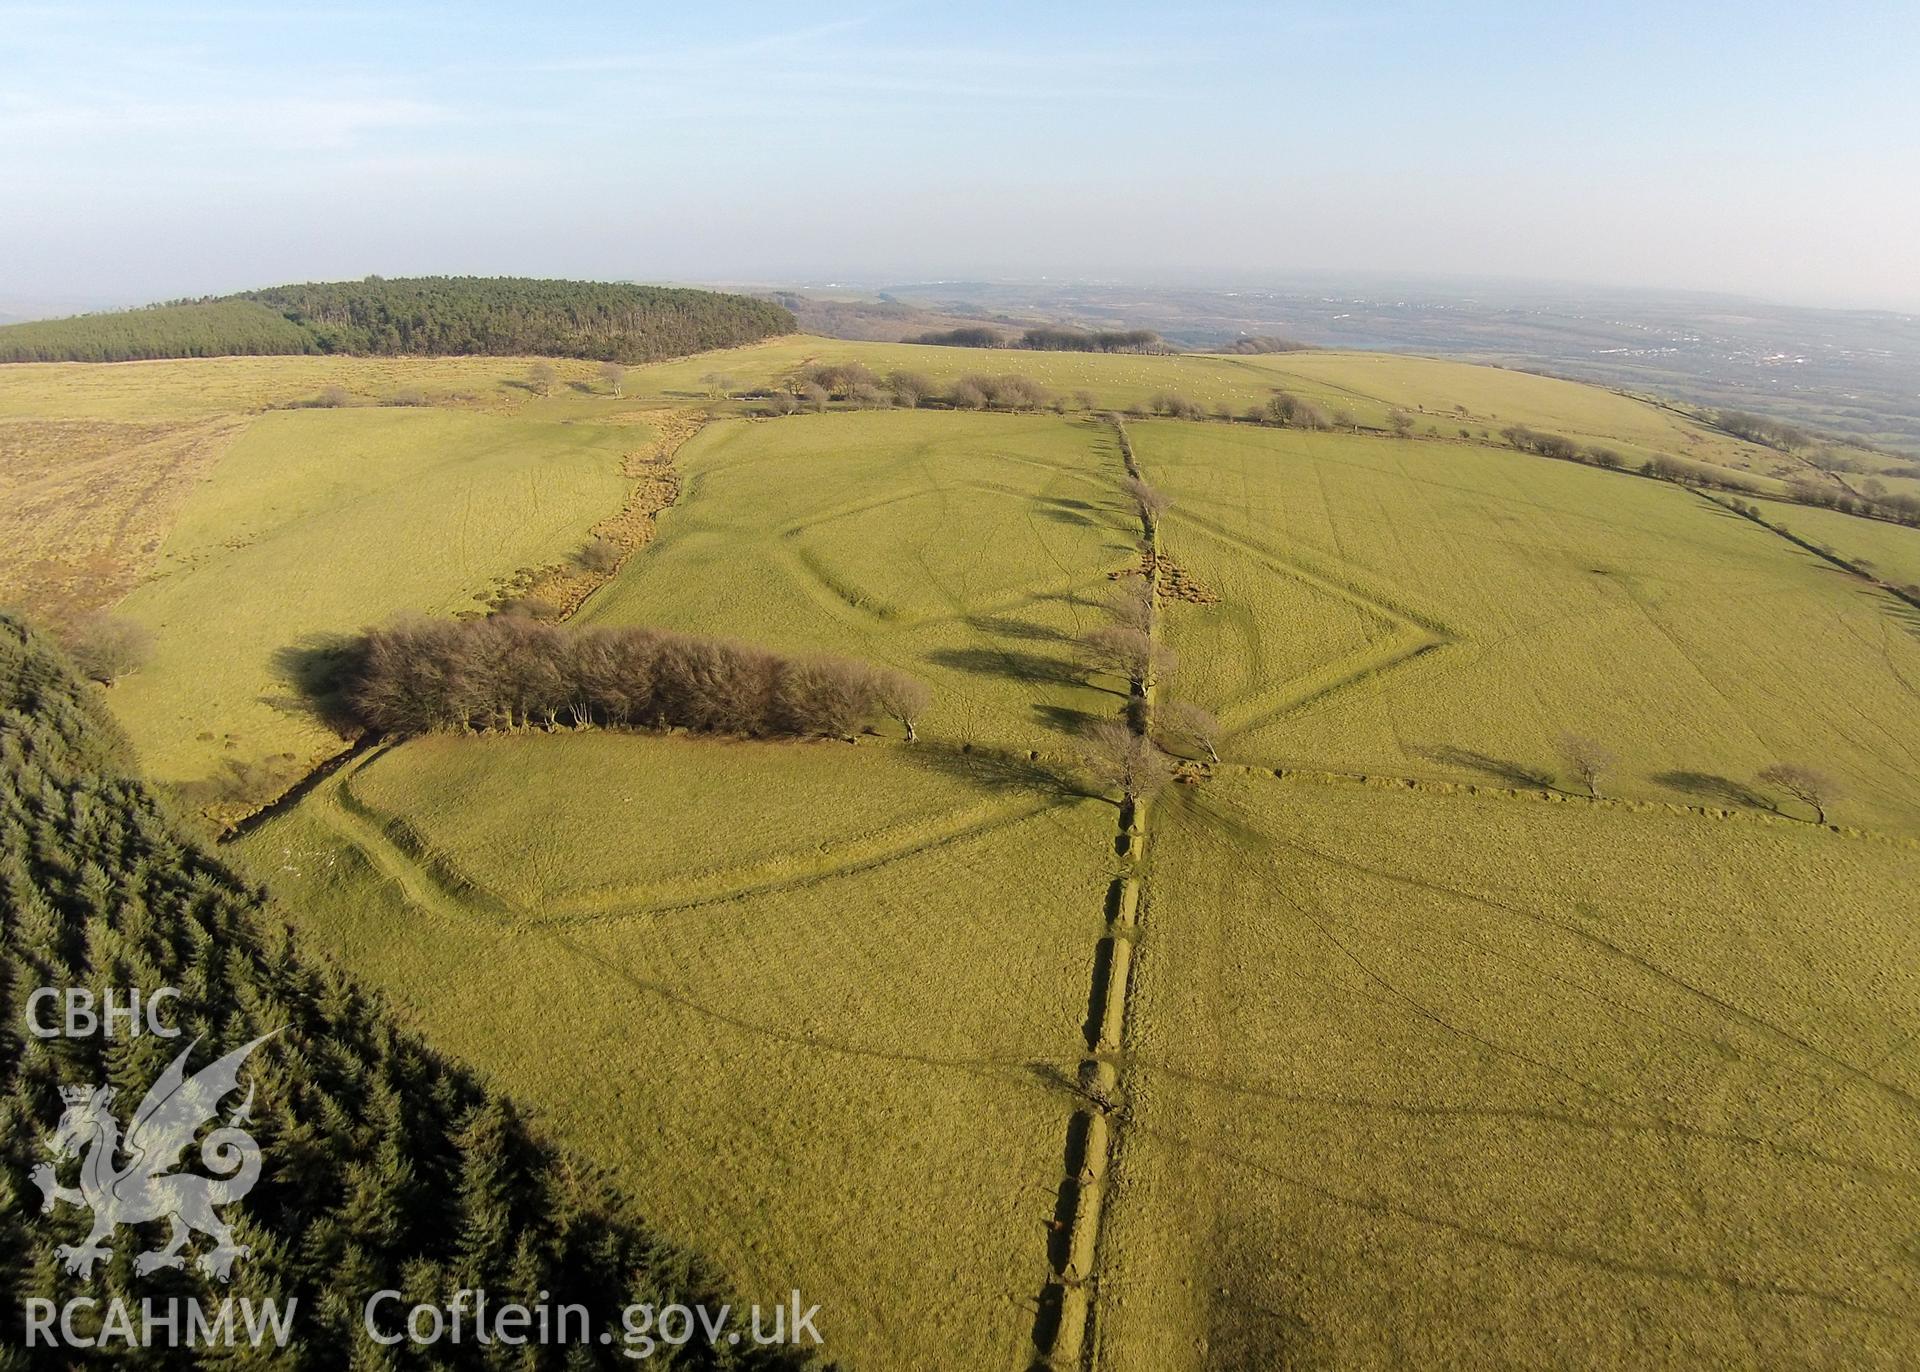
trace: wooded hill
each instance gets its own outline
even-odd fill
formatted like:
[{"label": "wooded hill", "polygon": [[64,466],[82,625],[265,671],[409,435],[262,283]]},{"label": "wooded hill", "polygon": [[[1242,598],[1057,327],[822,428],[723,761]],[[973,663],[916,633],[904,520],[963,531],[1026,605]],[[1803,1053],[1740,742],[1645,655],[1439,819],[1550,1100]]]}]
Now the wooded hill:
[{"label": "wooded hill", "polygon": [[[492,1301],[579,1303],[617,1336],[626,1303],[721,1302],[698,1262],[645,1231],[627,1202],[578,1161],[555,1153],[520,1119],[512,1104],[402,1030],[333,965],[299,951],[253,890],[177,829],[143,785],[126,774],[127,747],[61,658],[14,619],[0,614],[0,1109],[0,1302],[17,1313],[27,1298],[195,1298],[212,1309],[228,1296],[297,1301],[295,1345],[276,1366],[336,1368],[389,1365],[360,1332],[362,1307],[374,1291],[398,1288],[412,1300],[438,1300],[463,1287],[486,1288]],[[85,1239],[90,1215],[66,1204],[43,1217],[29,1176],[62,1112],[61,1087],[111,1083],[128,1114],[181,1047],[199,1038],[190,1069],[274,1030],[244,1069],[256,1088],[249,1129],[263,1149],[260,1183],[224,1214],[251,1251],[223,1287],[193,1268],[133,1277],[134,1242],[125,1234],[91,1283],[62,1274],[53,1247]],[[181,1037],[37,1038],[25,1032],[25,998],[37,987],[181,989],[166,1013]],[[515,1350],[515,1367],[627,1366],[615,1345]],[[673,1364],[726,1368],[792,1366],[785,1352],[693,1344]],[[68,1351],[47,1363],[127,1362],[145,1366],[198,1366],[196,1349]],[[476,1343],[434,1347],[435,1366],[496,1366]],[[39,1365],[18,1348],[0,1348],[0,1369]]]},{"label": "wooded hill", "polygon": [[183,357],[320,353],[360,355],[542,355],[643,362],[747,343],[795,330],[793,316],[779,304],[744,296],[682,288],[522,278],[436,277],[393,279],[370,277],[359,282],[293,284],[214,298],[0,327],[0,362],[119,361]]}]

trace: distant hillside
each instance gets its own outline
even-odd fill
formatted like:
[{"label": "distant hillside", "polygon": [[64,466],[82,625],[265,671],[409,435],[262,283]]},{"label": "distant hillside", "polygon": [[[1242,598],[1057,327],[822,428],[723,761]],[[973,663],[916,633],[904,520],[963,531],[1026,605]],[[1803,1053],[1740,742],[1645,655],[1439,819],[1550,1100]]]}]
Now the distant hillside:
[{"label": "distant hillside", "polygon": [[743,296],[680,288],[519,278],[437,277],[394,279],[371,277],[359,282],[295,284],[211,299],[0,327],[0,362],[119,361],[201,356],[324,353],[359,355],[544,355],[642,362],[742,344],[796,330],[793,316],[778,304]]}]

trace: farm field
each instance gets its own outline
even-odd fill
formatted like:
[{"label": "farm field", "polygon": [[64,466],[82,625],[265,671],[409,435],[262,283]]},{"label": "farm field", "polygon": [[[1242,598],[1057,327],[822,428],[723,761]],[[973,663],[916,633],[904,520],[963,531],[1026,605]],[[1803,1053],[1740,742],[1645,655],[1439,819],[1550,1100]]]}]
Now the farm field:
[{"label": "farm field", "polygon": [[1920,586],[1920,530],[1874,520],[1863,519],[1832,510],[1777,501],[1758,502],[1765,519],[1816,546],[1828,549],[1881,579],[1900,586]]},{"label": "farm field", "polygon": [[[1499,447],[1506,423],[1783,476],[1795,462],[1630,398],[1513,372],[1359,354],[1157,357],[944,349],[792,338],[630,371],[620,398],[581,363],[536,395],[525,359],[270,359],[0,369],[0,457],[73,522],[0,572],[152,627],[153,659],[103,693],[155,779],[183,785],[262,759],[292,778],[347,746],[302,701],[303,656],[399,611],[471,615],[516,571],[562,562],[633,493],[635,453],[671,454],[652,534],[570,616],[581,627],[653,626],[896,667],[932,689],[913,744],[890,719],[857,741],[766,742],[580,728],[369,741],[224,845],[293,926],[638,1197],[665,1238],[709,1257],[738,1299],[821,1301],[830,1353],[850,1367],[1025,1368],[1051,1345],[1050,1300],[1081,1293],[1096,1367],[1727,1365],[1762,1347],[1803,1365],[1909,1362],[1914,1092],[1904,1046],[1920,1023],[1911,895],[1920,865],[1920,625],[1901,601],[1694,491]],[[1122,716],[1126,689],[1081,660],[1105,598],[1142,559],[1143,520],[1124,490],[1128,455],[1170,502],[1155,535],[1165,565],[1154,635],[1180,657],[1153,697],[1219,714],[1218,764],[1183,746],[1184,775],[1150,806],[1139,860],[1083,758],[1087,726]],[[739,392],[848,359],[935,378],[1014,371],[1121,408],[1168,390],[1241,409],[1283,388],[1377,426],[1398,406],[1418,413],[1412,438],[1066,413],[851,409],[762,418]],[[1913,531],[1768,501],[1768,517],[1900,581]],[[1756,777],[1783,760],[1833,773],[1830,825]],[[1071,1183],[1077,1122],[1097,1109],[1114,1139],[1106,1182]],[[1561,755],[1569,731],[1612,754],[1591,799]],[[1104,996],[1120,939],[1138,947],[1107,1044]],[[1140,880],[1139,924],[1119,930],[1116,876]],[[278,408],[334,383],[349,390],[343,408]],[[1062,1256],[1097,1237],[1091,1280]]]},{"label": "farm field", "polygon": [[[1743,798],[1756,772],[1782,757],[1818,756],[1853,793],[1837,819],[1920,832],[1915,740],[1920,737],[1920,641],[1905,607],[1755,524],[1675,486],[1465,445],[1154,422],[1129,425],[1144,470],[1173,497],[1164,546],[1197,579],[1225,590],[1220,606],[1174,608],[1166,637],[1187,663],[1177,683],[1233,729],[1232,756],[1279,766],[1470,780],[1509,786],[1570,785],[1555,744],[1564,732],[1594,737],[1618,756],[1604,787],[1615,794],[1701,805]],[[1913,533],[1835,515],[1872,533]]]},{"label": "farm field", "polygon": [[1097,1365],[1121,1369],[1275,1366],[1901,1366],[1920,1356],[1912,1249],[1920,1158],[1912,1127],[1920,1076],[1909,1050],[1920,1018],[1920,935],[1909,916],[1920,849],[1836,836],[1803,824],[1331,782],[1281,781],[1258,773],[1224,776],[1157,808],[1130,1019],[1129,1115],[1105,1228]]},{"label": "farm field", "polygon": [[596,733],[562,739],[422,740],[350,765],[232,850],[275,891],[298,926],[386,991],[409,1021],[522,1099],[648,1203],[650,1222],[714,1258],[742,1300],[780,1301],[793,1286],[823,1305],[822,1331],[850,1366],[1019,1367],[1048,1270],[1046,1238],[1070,1104],[1059,1088],[1084,1049],[1088,952],[1099,931],[1113,809],[1037,787],[968,778],[934,745],[734,744]]},{"label": "farm field", "polygon": [[935,688],[925,727],[938,738],[1068,755],[1084,720],[1114,715],[1124,697],[1082,683],[1072,660],[1075,637],[1101,622],[1098,602],[1111,586],[1106,573],[1137,563],[1138,522],[1118,489],[1123,472],[1112,429],[1092,419],[917,412],[804,415],[769,421],[716,421],[678,452],[682,498],[663,515],[648,553],[587,602],[579,618],[597,625],[644,623],[732,636],[787,649],[823,649],[901,667]]},{"label": "farm field", "polygon": [[1282,388],[1331,412],[1346,410],[1363,426],[1385,429],[1390,411],[1403,408],[1415,418],[1416,432],[1455,440],[1464,426],[1472,437],[1497,439],[1501,428],[1519,424],[1614,448],[1635,463],[1662,452],[1749,473],[1764,487],[1810,470],[1802,460],[1693,422],[1668,408],[1603,389],[1523,372],[1410,356],[1328,351],[1243,356],[1102,354],[890,344],[796,336],[635,369],[628,392],[665,402],[715,398],[719,390],[771,386],[809,365],[860,362],[878,375],[905,369],[945,385],[970,374],[1020,373],[1071,399],[1084,390],[1101,408],[1147,407],[1158,394],[1179,393],[1208,410],[1223,405],[1236,415]]},{"label": "farm field", "polygon": [[280,412],[257,418],[184,503],[162,546],[156,573],[122,600],[117,613],[151,627],[156,645],[152,662],[113,688],[110,701],[156,780],[178,783],[205,779],[230,758],[252,765],[280,757],[299,770],[340,747],[335,735],[304,713],[291,655],[401,611],[443,614],[484,609],[484,595],[518,569],[556,563],[582,544],[592,523],[618,507],[628,484],[620,459],[647,440],[644,429],[565,425],[432,410],[345,409]]}]

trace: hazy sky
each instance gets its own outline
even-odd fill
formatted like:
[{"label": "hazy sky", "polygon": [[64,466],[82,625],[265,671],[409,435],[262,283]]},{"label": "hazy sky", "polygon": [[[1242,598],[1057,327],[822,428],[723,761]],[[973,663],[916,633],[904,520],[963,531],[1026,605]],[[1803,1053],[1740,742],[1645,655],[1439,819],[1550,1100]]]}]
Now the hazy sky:
[{"label": "hazy sky", "polygon": [[13,4],[0,0],[0,297],[110,302],[310,279],[444,271],[753,281],[1046,275],[1248,280],[1310,270],[1475,274],[1734,290],[1782,300],[1920,309],[1920,3],[1696,3],[1113,4],[575,5]]}]

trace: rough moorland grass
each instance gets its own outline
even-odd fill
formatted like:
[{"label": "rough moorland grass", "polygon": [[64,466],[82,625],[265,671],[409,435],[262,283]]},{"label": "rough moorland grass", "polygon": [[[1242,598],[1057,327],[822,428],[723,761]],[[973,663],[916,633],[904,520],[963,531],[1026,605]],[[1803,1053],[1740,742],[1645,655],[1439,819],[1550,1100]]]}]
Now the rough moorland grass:
[{"label": "rough moorland grass", "polygon": [[205,419],[156,424],[91,420],[0,420],[0,486],[8,493],[0,506],[0,603],[27,607],[41,623],[58,624],[118,601],[151,566],[167,528],[187,496],[245,424],[242,416],[218,415]]},{"label": "rough moorland grass", "polygon": [[[1112,808],[1025,788],[963,786],[945,773],[967,759],[928,744],[714,746],[707,742],[594,733],[570,738],[412,743],[366,768],[381,801],[404,806],[438,837],[456,824],[470,865],[503,882],[592,884],[598,870],[672,870],[812,846],[781,886],[664,910],[605,909],[590,920],[527,919],[492,908],[475,891],[455,896],[368,821],[340,807],[335,777],[236,845],[238,855],[279,893],[297,924],[389,992],[412,1023],[538,1108],[557,1133],[635,1185],[674,1178],[648,1219],[669,1236],[699,1236],[743,1299],[780,1300],[794,1286],[822,1305],[828,1353],[852,1366],[968,1369],[1025,1365],[1071,1101],[1057,1088],[1083,1048],[1088,952],[1099,932]],[[876,865],[830,870],[865,841],[879,812],[920,816],[926,841]],[[935,822],[937,804],[977,805],[1027,806],[995,829],[952,835]],[[686,851],[657,857],[654,830],[704,829]],[[606,804],[619,779],[641,792],[632,811]],[[535,876],[471,856],[490,845]],[[681,804],[703,824],[663,814]]]},{"label": "rough moorland grass", "polygon": [[919,411],[796,416],[774,421],[717,421],[678,452],[682,497],[660,520],[654,544],[584,606],[582,621],[612,624],[638,622],[734,636],[793,650],[829,650],[897,666],[931,683],[935,700],[923,723],[932,738],[1067,752],[1079,720],[1115,714],[1123,697],[1081,684],[1075,673],[1073,639],[1102,620],[1097,604],[1110,586],[1105,575],[1135,558],[1139,525],[1117,489],[1124,472],[1110,430],[1093,421],[1043,416],[965,415]]},{"label": "rough moorland grass", "polygon": [[1555,742],[1568,731],[1602,741],[1619,759],[1602,786],[1618,794],[1718,805],[1782,757],[1834,772],[1852,793],[1833,810],[1840,822],[1920,829],[1920,644],[1906,607],[1753,523],[1673,486],[1493,449],[1153,422],[1130,426],[1141,463],[1174,499],[1165,544],[1177,561],[1229,593],[1218,607],[1174,607],[1167,634],[1188,665],[1174,687],[1218,710],[1232,730],[1231,756],[1286,766],[1571,786]]},{"label": "rough moorland grass", "polygon": [[[498,410],[537,405],[567,410],[582,401],[599,416],[635,408],[632,391],[618,401],[597,374],[597,364],[577,360],[481,357],[413,358],[365,358],[303,356],[178,359],[116,363],[17,364],[0,366],[0,419],[75,419],[148,423],[205,418],[217,414],[248,413],[311,402],[330,386],[340,386],[350,404],[377,405],[414,390],[430,402]],[[554,369],[555,379],[545,396],[529,380],[531,369],[542,362]]]},{"label": "rough moorland grass", "polygon": [[1909,1051],[1920,1010],[1920,930],[1910,916],[1920,850],[1784,822],[1245,777],[1224,779],[1158,807],[1130,1030],[1129,1120],[1106,1230],[1099,1314],[1102,1365],[1126,1370],[1266,1366],[1906,1366],[1920,1358],[1914,1263],[1920,1078]]},{"label": "rough moorland grass", "polygon": [[157,640],[153,660],[109,693],[114,712],[135,741],[149,775],[167,782],[200,780],[231,759],[248,764],[290,753],[302,765],[339,748],[338,739],[303,712],[296,663],[285,654],[405,610],[442,614],[477,609],[492,584],[520,568],[556,562],[581,543],[590,524],[618,508],[627,484],[619,459],[645,437],[632,427],[569,425],[446,411],[349,409],[274,413],[255,420],[186,500],[162,548],[155,577],[129,594],[115,612],[150,625]]}]

